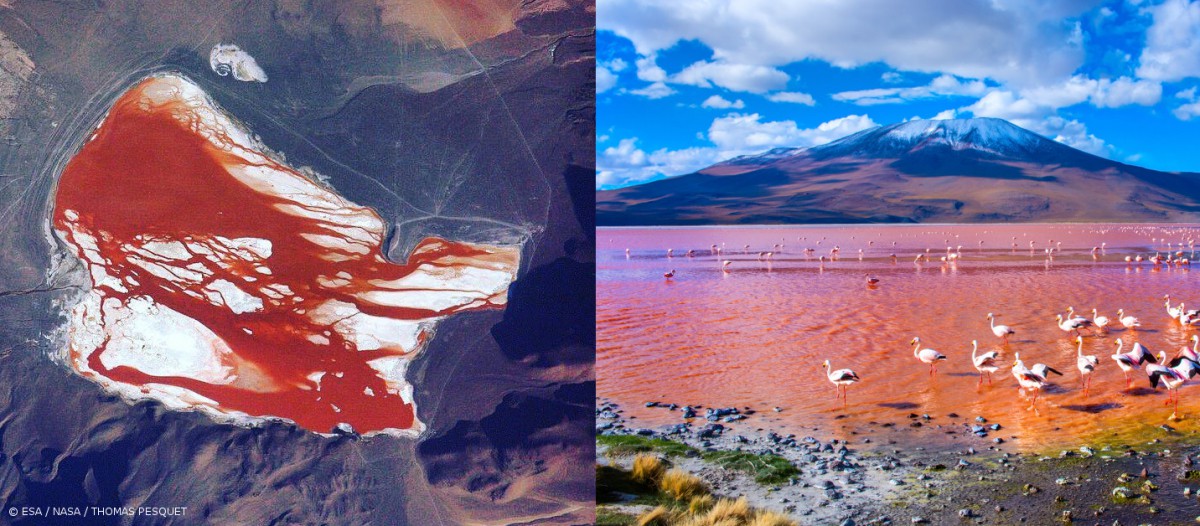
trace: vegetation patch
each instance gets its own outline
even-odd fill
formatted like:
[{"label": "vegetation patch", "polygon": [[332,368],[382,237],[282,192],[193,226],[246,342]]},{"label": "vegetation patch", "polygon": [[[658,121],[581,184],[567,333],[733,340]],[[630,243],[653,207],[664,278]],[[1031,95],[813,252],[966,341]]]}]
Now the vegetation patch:
[{"label": "vegetation patch", "polygon": [[620,512],[607,506],[597,506],[596,523],[597,526],[635,526],[638,520],[636,516]]},{"label": "vegetation patch", "polygon": [[762,485],[774,485],[783,484],[800,475],[801,471],[787,459],[775,454],[760,454],[738,451],[716,451],[714,452],[707,452],[702,455],[705,460],[729,469],[741,471],[753,477],[756,482]]},{"label": "vegetation patch", "polygon": [[609,453],[620,456],[651,452],[660,453],[667,456],[684,456],[699,453],[696,449],[688,445],[672,441],[635,435],[599,435],[596,442],[608,448]]}]

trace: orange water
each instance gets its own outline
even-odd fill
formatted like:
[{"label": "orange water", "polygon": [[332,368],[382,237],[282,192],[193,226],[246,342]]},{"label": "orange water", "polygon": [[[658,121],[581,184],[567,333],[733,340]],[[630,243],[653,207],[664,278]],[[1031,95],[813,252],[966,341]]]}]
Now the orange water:
[{"label": "orange water", "polygon": [[[1198,276],[1186,267],[1124,262],[1124,257],[1179,250],[1194,259],[1188,240],[1200,240],[1200,225],[876,225],[866,226],[753,227],[601,229],[597,281],[597,359],[599,395],[620,402],[641,428],[681,422],[679,413],[641,407],[648,400],[711,406],[748,406],[767,411],[741,425],[799,433],[814,427],[842,434],[874,422],[903,422],[909,413],[981,415],[1006,427],[999,434],[1023,449],[1056,446],[1104,436],[1127,436],[1166,423],[1171,410],[1164,390],[1152,391],[1145,373],[1135,373],[1135,388],[1126,391],[1124,377],[1111,358],[1118,339],[1174,354],[1198,331],[1183,328],[1166,314],[1163,294],[1200,308]],[[1058,328],[1054,317],[1071,306],[1090,317],[1092,307],[1115,321],[1109,333],[1084,337],[1084,353],[1101,357],[1089,397],[1080,390],[1074,338]],[[1036,414],[1019,394],[1009,366],[1016,352],[1028,366],[1042,362],[1062,372],[1043,393]],[[979,340],[981,352],[1002,351],[1002,366],[991,385],[977,386],[978,376],[970,361],[971,339]],[[820,366],[826,358],[837,368],[853,368],[863,379],[851,388],[844,409]],[[1188,384],[1182,390],[1183,421],[1170,423],[1184,433],[1200,430],[1200,388]],[[917,361],[908,342],[914,337],[949,357],[930,378],[928,366]],[[986,317],[989,312],[1018,332],[1006,346],[991,332]],[[1119,307],[1142,321],[1142,330],[1124,330],[1115,320]],[[838,246],[839,258],[822,266],[818,258]],[[962,255],[952,264],[939,261],[949,248]],[[882,280],[876,288],[866,287],[865,273]],[[913,257],[928,250],[932,260],[917,264]],[[763,251],[776,251],[770,261],[760,260]],[[674,268],[677,276],[667,281],[662,274]],[[712,253],[712,244],[725,247],[720,255]],[[1050,260],[1044,249],[1057,248]]]}]

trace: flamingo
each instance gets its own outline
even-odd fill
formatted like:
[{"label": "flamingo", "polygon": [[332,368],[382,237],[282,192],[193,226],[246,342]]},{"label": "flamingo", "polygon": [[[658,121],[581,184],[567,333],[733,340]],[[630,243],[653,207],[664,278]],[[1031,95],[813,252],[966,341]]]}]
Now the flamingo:
[{"label": "flamingo", "polygon": [[1133,316],[1125,316],[1123,309],[1118,309],[1118,319],[1124,327],[1131,330],[1135,330],[1140,327],[1140,320]]},{"label": "flamingo", "polygon": [[668,280],[672,279],[675,275],[676,271],[675,269],[670,270],[670,271],[663,274],[664,278]]},{"label": "flamingo", "polygon": [[1108,317],[1098,315],[1097,309],[1092,309],[1093,315],[1092,321],[1095,326],[1103,332],[1107,332],[1106,328],[1110,321]]},{"label": "flamingo", "polygon": [[991,374],[998,370],[997,360],[999,356],[996,351],[990,351],[982,355],[976,356],[977,348],[978,347],[977,340],[972,340],[972,362],[975,367],[980,373],[979,386],[982,386],[984,375],[987,374],[989,386],[992,382]]},{"label": "flamingo", "polygon": [[1075,314],[1074,308],[1069,306],[1068,309],[1067,319],[1080,325],[1082,329],[1084,327],[1090,328],[1093,324],[1093,321],[1085,317],[1081,316]]},{"label": "flamingo", "polygon": [[1127,389],[1132,386],[1132,379],[1130,375],[1131,371],[1136,369],[1144,363],[1148,361],[1154,364],[1155,360],[1153,355],[1148,352],[1145,347],[1140,344],[1135,342],[1133,349],[1127,353],[1122,353],[1123,345],[1123,340],[1118,339],[1117,342],[1118,347],[1116,353],[1110,356],[1122,370],[1127,380]]},{"label": "flamingo", "polygon": [[856,373],[850,369],[845,369],[831,370],[831,365],[829,360],[825,360],[823,365],[829,381],[835,385],[835,390],[839,394],[834,398],[842,397],[844,407],[846,403],[846,398],[845,394],[847,386],[859,381],[860,377]]},{"label": "flamingo", "polygon": [[878,278],[871,277],[870,275],[866,275],[865,279],[866,281],[867,286],[870,287],[877,285],[880,281]]},{"label": "flamingo", "polygon": [[1193,347],[1189,348],[1186,346],[1181,347],[1169,364],[1172,367],[1177,366],[1184,358],[1199,362],[1200,362],[1200,335],[1193,335],[1191,339],[1193,343]]},{"label": "flamingo", "polygon": [[[1200,363],[1188,358],[1182,358],[1182,362],[1178,366],[1170,367],[1154,363],[1146,365],[1146,370],[1152,387],[1156,389],[1161,381],[1168,390],[1168,399],[1163,405],[1174,403],[1174,408],[1169,420],[1177,420],[1179,396],[1178,388],[1183,385],[1186,381],[1200,373]],[[1165,362],[1165,352],[1160,350],[1159,359]]]},{"label": "flamingo", "polygon": [[946,360],[946,356],[930,348],[921,349],[919,337],[914,337],[909,343],[914,346],[913,355],[919,360],[924,363],[930,364],[930,375],[935,374],[937,361]]},{"label": "flamingo", "polygon": [[1007,343],[1009,335],[1015,334],[1015,330],[1006,325],[998,325],[994,324],[994,317],[993,313],[988,313],[987,317],[989,321],[992,332],[998,337],[1002,339],[1004,343]]},{"label": "flamingo", "polygon": [[1012,374],[1017,380],[1021,391],[1028,390],[1032,390],[1033,393],[1029,409],[1036,411],[1036,401],[1041,390],[1048,381],[1046,375],[1049,371],[1060,375],[1063,374],[1043,364],[1035,364],[1032,369],[1026,368],[1017,353],[1014,358],[1014,362],[1012,366]]},{"label": "flamingo", "polygon": [[1081,380],[1084,385],[1084,392],[1086,397],[1090,390],[1091,376],[1098,364],[1098,358],[1093,355],[1082,355],[1083,339],[1081,336],[1076,338],[1078,344],[1077,351],[1077,367],[1081,374]]},{"label": "flamingo", "polygon": [[1165,305],[1168,315],[1173,319],[1179,319],[1183,313],[1182,309],[1182,305],[1178,308],[1171,306],[1171,296],[1168,294],[1164,295]]},{"label": "flamingo", "polygon": [[1079,330],[1085,327],[1073,319],[1064,320],[1062,314],[1056,315],[1058,327],[1065,332],[1073,332],[1075,336],[1080,336]]}]

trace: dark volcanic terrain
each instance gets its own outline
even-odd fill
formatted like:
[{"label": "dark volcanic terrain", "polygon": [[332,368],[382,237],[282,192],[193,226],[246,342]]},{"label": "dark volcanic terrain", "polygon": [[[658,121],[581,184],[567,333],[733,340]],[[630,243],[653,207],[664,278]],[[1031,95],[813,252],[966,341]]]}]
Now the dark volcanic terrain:
[{"label": "dark volcanic terrain", "polygon": [[804,149],[777,149],[758,155],[735,158],[690,174],[624,188],[597,193],[597,222],[603,226],[642,225],[933,222],[939,223],[1012,222],[1184,222],[1200,220],[1200,174],[1159,172],[1101,158],[1072,148],[995,118],[935,121],[918,120],[866,130],[825,145]]},{"label": "dark volcanic terrain", "polygon": [[[577,524],[592,522],[593,299],[594,7],[583,1],[410,2],[385,0],[265,2],[0,2],[0,275],[0,523],[9,524],[508,524]],[[520,268],[505,309],[449,317],[407,371],[418,413],[429,428],[420,438],[316,434],[284,421],[246,427],[217,423],[204,415],[170,410],[155,401],[129,402],[73,372],[66,362],[66,315],[91,285],[87,271],[49,227],[56,185],[64,165],[90,136],[118,95],[145,77],[165,71],[188,77],[285,160],[347,199],[375,210],[388,226],[383,256],[399,262],[426,236],[521,246]],[[22,507],[188,507],[184,516],[109,515],[79,520],[22,515]],[[237,44],[270,76],[266,82],[240,82],[210,69],[209,51],[218,44]]]}]

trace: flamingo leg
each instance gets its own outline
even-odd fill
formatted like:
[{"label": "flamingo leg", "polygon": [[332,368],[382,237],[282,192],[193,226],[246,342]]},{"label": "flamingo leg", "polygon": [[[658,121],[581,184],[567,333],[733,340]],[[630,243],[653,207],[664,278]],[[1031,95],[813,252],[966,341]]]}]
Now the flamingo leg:
[{"label": "flamingo leg", "polygon": [[984,377],[984,373],[980,372],[979,376],[979,380],[977,384],[977,387],[981,387],[983,383]]}]

